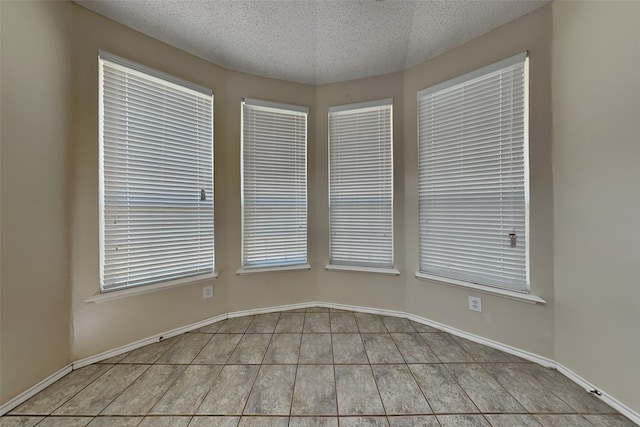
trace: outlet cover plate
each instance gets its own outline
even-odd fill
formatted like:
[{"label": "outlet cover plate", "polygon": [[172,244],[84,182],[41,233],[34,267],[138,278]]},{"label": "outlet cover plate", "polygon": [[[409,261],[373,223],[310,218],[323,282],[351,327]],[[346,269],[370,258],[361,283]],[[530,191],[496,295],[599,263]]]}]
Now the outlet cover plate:
[{"label": "outlet cover plate", "polygon": [[202,289],[202,298],[205,299],[213,297],[213,285],[208,285],[210,286],[204,286]]},{"label": "outlet cover plate", "polygon": [[469,301],[469,310],[478,312],[482,312],[482,302],[480,297],[476,297],[470,296],[468,297]]}]

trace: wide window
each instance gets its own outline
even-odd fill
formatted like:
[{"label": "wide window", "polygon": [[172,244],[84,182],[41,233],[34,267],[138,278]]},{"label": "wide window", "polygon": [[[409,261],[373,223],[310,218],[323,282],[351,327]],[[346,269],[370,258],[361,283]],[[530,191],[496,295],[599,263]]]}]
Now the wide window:
[{"label": "wide window", "polygon": [[244,99],[242,103],[242,268],[239,273],[282,267],[293,268],[309,268],[307,258],[307,108],[250,99]]},{"label": "wide window", "polygon": [[392,98],[378,101],[332,107],[329,111],[329,158],[330,252],[330,262],[328,268],[346,266],[380,269],[389,269],[393,267],[393,155]]},{"label": "wide window", "polygon": [[529,289],[528,264],[528,140],[527,58],[524,53],[425,90],[418,92],[419,149],[419,214],[420,268],[419,277],[459,281],[525,292]]},{"label": "wide window", "polygon": [[101,51],[99,56],[100,184],[101,278],[102,292],[161,282],[178,282],[214,276],[213,177],[213,97],[211,91]]}]

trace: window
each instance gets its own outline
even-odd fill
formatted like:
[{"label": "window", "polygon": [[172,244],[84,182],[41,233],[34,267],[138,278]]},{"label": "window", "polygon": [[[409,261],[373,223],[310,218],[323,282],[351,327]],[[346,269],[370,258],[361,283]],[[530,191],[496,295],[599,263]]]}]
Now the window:
[{"label": "window", "polygon": [[340,266],[353,266],[377,269],[393,269],[393,155],[392,98],[379,101],[333,107],[329,111],[329,157],[330,259],[328,268]]},{"label": "window", "polygon": [[528,141],[527,56],[523,53],[479,70],[424,90],[418,93],[419,149],[419,208],[420,274],[429,278],[446,279],[495,287],[513,291],[528,292]]},{"label": "window", "polygon": [[248,99],[242,101],[242,268],[239,273],[279,267],[309,268],[307,261],[307,108]]},{"label": "window", "polygon": [[181,282],[214,276],[213,175],[213,97],[210,90],[183,81],[107,53],[101,52],[99,56],[100,184],[101,277],[101,291],[109,291],[161,282]]}]

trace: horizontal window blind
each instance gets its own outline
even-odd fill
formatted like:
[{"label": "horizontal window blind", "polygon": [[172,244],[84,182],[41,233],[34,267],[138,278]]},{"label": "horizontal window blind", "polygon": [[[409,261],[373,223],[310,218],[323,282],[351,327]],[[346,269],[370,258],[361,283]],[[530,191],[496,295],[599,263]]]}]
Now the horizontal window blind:
[{"label": "horizontal window blind", "polygon": [[213,161],[213,97],[211,92],[182,81],[101,51],[99,59],[100,85],[99,99],[100,117],[100,198],[101,224],[101,290],[107,291],[210,274],[214,272]]},{"label": "horizontal window blind", "polygon": [[383,268],[393,268],[393,158],[392,99],[334,107],[329,110],[329,158],[330,250],[330,264]]},{"label": "horizontal window blind", "polygon": [[242,268],[256,268],[289,266],[307,263],[307,108],[247,99],[242,101]]},{"label": "horizontal window blind", "polygon": [[419,147],[419,209],[420,273],[519,291],[528,291],[528,161],[526,65],[526,54],[522,54],[418,93]]}]

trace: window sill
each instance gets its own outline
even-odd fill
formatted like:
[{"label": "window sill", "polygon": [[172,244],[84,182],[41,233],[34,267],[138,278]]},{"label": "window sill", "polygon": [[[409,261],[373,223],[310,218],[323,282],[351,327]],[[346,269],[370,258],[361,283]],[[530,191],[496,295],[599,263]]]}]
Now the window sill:
[{"label": "window sill", "polygon": [[444,278],[427,274],[416,272],[415,277],[419,279],[434,281],[442,284],[470,289],[480,292],[520,301],[532,304],[544,304],[547,302],[539,296],[528,294],[497,288],[451,279]]},{"label": "window sill", "polygon": [[396,276],[400,275],[399,270],[394,268],[381,268],[367,267],[357,266],[337,265],[333,265],[329,264],[325,266],[325,270],[332,271],[337,271],[358,272],[379,274],[386,275],[392,275]]},{"label": "window sill", "polygon": [[291,271],[310,270],[311,268],[310,264],[298,264],[300,265],[282,266],[274,267],[252,268],[241,268],[236,271],[236,275],[245,275],[262,273]]},{"label": "window sill", "polygon": [[101,293],[92,296],[86,299],[85,302],[101,303],[107,301],[119,299],[158,291],[166,289],[180,287],[198,283],[219,277],[217,271],[209,274],[191,277],[153,284],[135,287],[127,289]]}]

